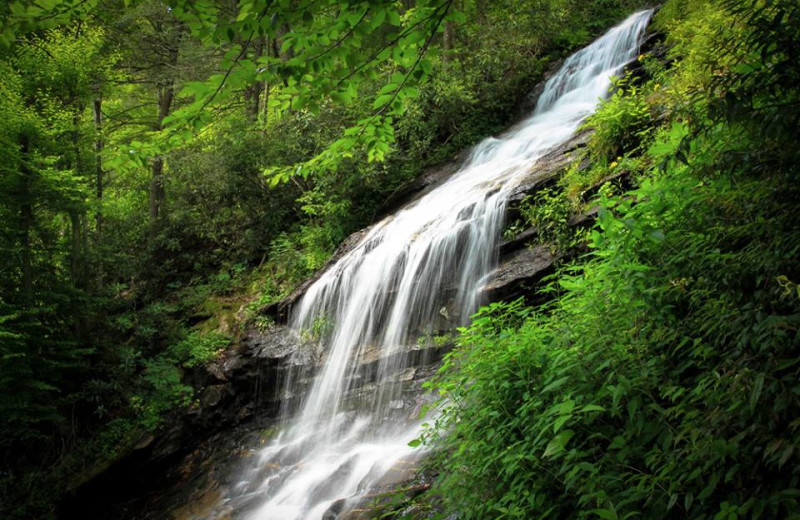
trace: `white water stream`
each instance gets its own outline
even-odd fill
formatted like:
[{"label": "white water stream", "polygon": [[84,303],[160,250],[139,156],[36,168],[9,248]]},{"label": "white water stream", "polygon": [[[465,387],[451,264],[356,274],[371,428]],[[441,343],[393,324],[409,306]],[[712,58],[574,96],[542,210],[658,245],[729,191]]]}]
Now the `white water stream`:
[{"label": "white water stream", "polygon": [[[454,326],[464,324],[477,306],[480,282],[493,269],[508,193],[539,157],[566,141],[609,91],[612,77],[637,56],[639,40],[651,16],[650,10],[636,13],[566,61],[560,71],[548,81],[532,116],[498,138],[488,138],[475,147],[463,167],[443,184],[409,206],[375,225],[352,251],[346,254],[311,286],[293,312],[292,326],[295,330],[330,329],[321,340],[324,350],[324,362],[310,389],[299,415],[260,453],[258,466],[243,475],[239,488],[250,496],[257,495],[259,506],[246,512],[248,520],[319,520],[337,499],[356,497],[376,484],[389,469],[416,455],[406,444],[418,435],[420,426],[407,410],[403,421],[390,411],[404,408],[400,384],[392,384],[407,367],[402,349],[423,334],[436,331],[435,322],[445,318]],[[364,374],[359,372],[358,358],[379,351],[375,384],[364,398]],[[363,388],[359,406],[352,406],[346,397],[356,387]]]}]

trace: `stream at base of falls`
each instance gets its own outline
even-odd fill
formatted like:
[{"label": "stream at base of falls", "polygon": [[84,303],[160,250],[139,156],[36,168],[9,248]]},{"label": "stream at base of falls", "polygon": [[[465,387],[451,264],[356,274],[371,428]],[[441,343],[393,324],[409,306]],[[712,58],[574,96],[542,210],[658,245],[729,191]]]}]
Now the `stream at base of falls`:
[{"label": "stream at base of falls", "polygon": [[[423,454],[407,444],[420,435],[420,402],[408,402],[408,372],[414,368],[408,345],[421,345],[443,331],[464,325],[480,303],[480,288],[496,262],[498,243],[509,193],[542,155],[568,140],[608,93],[612,78],[638,55],[640,41],[651,15],[651,10],[635,13],[587,47],[572,55],[546,84],[532,115],[497,138],[488,138],[476,146],[457,173],[435,189],[373,226],[357,245],[319,277],[293,309],[290,324],[295,333],[312,343],[323,360],[298,409],[288,413],[277,435],[250,460],[233,487],[227,490],[212,518],[231,517],[238,520],[314,520],[336,518],[337,512],[357,503],[364,493],[390,483]],[[288,378],[286,394],[299,376]]]}]

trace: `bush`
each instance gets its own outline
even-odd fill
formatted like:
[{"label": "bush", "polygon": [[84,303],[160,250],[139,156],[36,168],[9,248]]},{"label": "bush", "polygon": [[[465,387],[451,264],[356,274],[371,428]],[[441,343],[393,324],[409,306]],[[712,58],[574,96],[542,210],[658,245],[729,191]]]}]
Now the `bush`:
[{"label": "bush", "polygon": [[[765,68],[725,68],[749,55],[745,44],[726,54],[714,45],[714,37],[688,38],[696,26],[717,28],[720,42],[733,34],[747,42],[762,41],[761,22],[768,18],[792,32],[785,3],[725,2],[723,8],[715,1],[688,4],[675,1],[665,7],[659,23],[670,27],[674,56],[685,56],[667,75],[658,102],[667,108],[663,122],[629,125],[616,109],[642,99],[613,100],[616,108],[595,118],[599,143],[588,151],[588,160],[608,161],[611,147],[624,142],[632,127],[647,132],[647,146],[629,141],[626,159],[637,162],[639,188],[618,197],[601,192],[597,225],[590,235],[591,253],[583,265],[566,268],[550,289],[556,301],[534,311],[519,302],[482,308],[462,334],[433,386],[442,394],[441,411],[422,439],[440,449],[431,464],[440,471],[437,493],[448,512],[458,511],[460,518],[669,519],[800,518],[800,360],[800,298],[796,289],[800,276],[800,228],[796,225],[795,202],[800,193],[797,151],[784,119],[764,102],[777,102],[790,121],[800,93],[794,83],[777,90],[755,88],[770,84]],[[764,107],[772,120],[750,120],[740,112],[723,110],[709,99],[724,98],[728,88]],[[786,49],[776,43],[771,54],[748,58],[783,63]],[[708,64],[727,70],[727,75],[710,82]]]},{"label": "bush", "polygon": [[[726,179],[708,180],[698,189],[698,180],[684,168],[646,184],[633,195],[644,202],[634,206],[622,199],[605,200],[599,228],[593,235],[594,259],[578,274],[561,277],[562,296],[549,314],[535,313],[519,304],[495,305],[481,311],[459,339],[460,349],[447,360],[436,386],[449,406],[429,433],[442,448],[440,492],[449,508],[471,518],[624,518],[640,515],[644,518],[738,518],[789,518],[796,510],[797,455],[800,366],[795,324],[800,318],[800,298],[784,296],[777,276],[795,270],[800,233],[786,229],[784,202],[775,204],[761,181],[733,187]],[[765,233],[758,223],[768,222],[772,231]]]},{"label": "bush", "polygon": [[643,95],[640,95],[640,89],[630,75],[617,79],[614,83],[614,93],[588,118],[584,125],[594,130],[589,143],[589,150],[595,160],[605,158],[609,160],[619,157],[625,153],[636,150],[646,135],[652,121],[650,110]]}]

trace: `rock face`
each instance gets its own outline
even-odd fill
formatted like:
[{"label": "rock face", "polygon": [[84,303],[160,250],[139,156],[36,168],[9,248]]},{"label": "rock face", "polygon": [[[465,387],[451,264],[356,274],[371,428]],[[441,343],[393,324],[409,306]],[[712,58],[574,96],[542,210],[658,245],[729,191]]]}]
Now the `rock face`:
[{"label": "rock face", "polygon": [[488,280],[481,289],[484,300],[491,301],[510,300],[534,291],[534,285],[550,272],[558,256],[552,252],[549,245],[537,245],[519,250],[513,253],[493,272]]},{"label": "rock face", "polygon": [[186,379],[201,390],[195,405],[182,414],[174,417],[155,435],[148,435],[97,477],[75,486],[74,491],[62,501],[58,517],[63,519],[122,518],[163,518],[164,511],[170,510],[162,501],[167,499],[155,490],[168,488],[177,490],[173,498],[182,496],[184,481],[193,481],[205,470],[212,479],[214,472],[208,469],[212,462],[237,450],[239,441],[272,423],[284,404],[275,389],[280,387],[289,361],[304,346],[283,326],[276,326],[266,331],[250,330],[216,362],[187,374]]},{"label": "rock face", "polygon": [[[177,416],[156,435],[147,435],[123,457],[96,477],[81,485],[62,501],[58,519],[129,519],[148,520],[206,518],[227,518],[225,509],[233,506],[219,503],[226,489],[237,485],[243,467],[255,453],[254,448],[267,443],[276,432],[279,418],[296,410],[322,359],[314,338],[302,338],[279,323],[263,331],[250,330],[216,362],[189,376],[198,387],[202,387],[195,406],[183,415]],[[379,364],[388,356],[404,356],[409,365],[382,384],[400,386],[401,398],[392,402],[387,413],[402,416],[418,416],[422,405],[422,383],[432,375],[443,357],[454,346],[450,340],[436,343],[407,345],[405,349],[386,354],[367,348],[360,356],[358,378],[352,381],[348,400],[355,408],[362,397],[380,390],[376,378]],[[250,503],[233,504],[237,510],[246,510]]]}]

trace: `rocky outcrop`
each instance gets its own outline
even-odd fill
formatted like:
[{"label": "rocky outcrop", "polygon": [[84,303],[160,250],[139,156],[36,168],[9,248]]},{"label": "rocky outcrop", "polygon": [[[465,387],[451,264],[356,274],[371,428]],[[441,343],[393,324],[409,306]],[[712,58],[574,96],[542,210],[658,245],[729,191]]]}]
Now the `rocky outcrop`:
[{"label": "rocky outcrop", "polygon": [[[280,416],[295,412],[323,357],[315,338],[305,338],[278,324],[263,330],[250,329],[217,361],[186,376],[201,390],[194,405],[186,412],[176,416],[156,434],[146,436],[97,477],[84,482],[62,501],[58,518],[63,519],[115,519],[160,520],[164,518],[187,519],[219,509],[219,499],[225,490],[237,484],[241,467],[255,453],[253,448],[267,442],[275,432]],[[403,417],[417,417],[421,408],[422,384],[434,373],[443,356],[453,345],[450,340],[409,345],[389,353],[367,348],[361,353],[345,406],[357,406],[362,398],[382,389],[377,380],[378,367],[383,363],[392,364],[393,357],[403,357],[406,366],[381,384],[401,389],[399,398],[391,403],[387,413]]]},{"label": "rocky outcrop", "polygon": [[487,301],[511,300],[518,297],[533,293],[536,285],[545,276],[550,273],[559,255],[553,253],[549,245],[535,245],[537,246],[523,248],[509,255],[506,259],[490,276],[488,280],[480,289],[483,298]]},{"label": "rocky outcrop", "polygon": [[565,169],[574,161],[578,152],[586,146],[591,136],[591,132],[587,130],[580,130],[574,136],[539,159],[529,167],[526,173],[511,192],[508,199],[510,206],[519,202],[527,196],[545,187],[552,186],[559,177],[563,174]]}]

